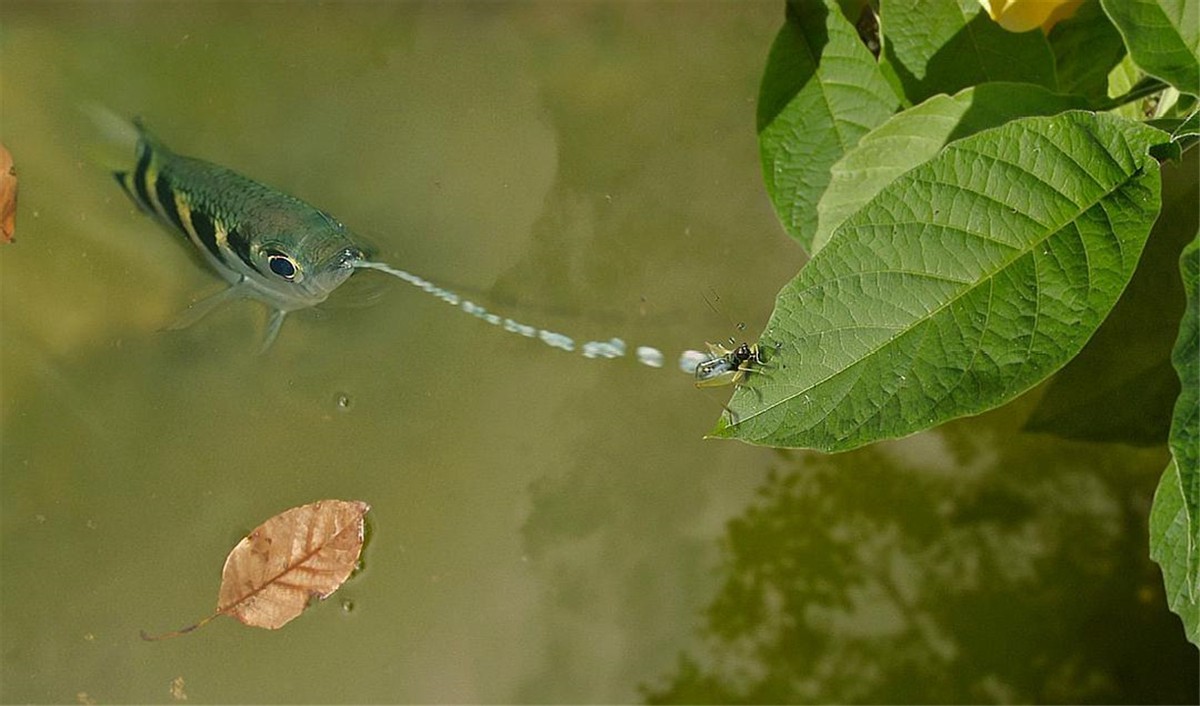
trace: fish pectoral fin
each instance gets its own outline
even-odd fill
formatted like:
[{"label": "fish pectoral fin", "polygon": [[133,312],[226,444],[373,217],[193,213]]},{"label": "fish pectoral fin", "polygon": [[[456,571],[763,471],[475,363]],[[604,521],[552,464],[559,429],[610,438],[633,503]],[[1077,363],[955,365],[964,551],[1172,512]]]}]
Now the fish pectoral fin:
[{"label": "fish pectoral fin", "polygon": [[288,312],[283,310],[276,309],[272,313],[268,322],[264,340],[259,350],[260,355],[265,353],[271,346],[277,338],[285,318]]},{"label": "fish pectoral fin", "polygon": [[199,300],[193,303],[172,322],[166,326],[166,330],[180,330],[191,326],[203,318],[224,303],[247,296],[250,290],[244,283],[237,283],[212,295]]}]

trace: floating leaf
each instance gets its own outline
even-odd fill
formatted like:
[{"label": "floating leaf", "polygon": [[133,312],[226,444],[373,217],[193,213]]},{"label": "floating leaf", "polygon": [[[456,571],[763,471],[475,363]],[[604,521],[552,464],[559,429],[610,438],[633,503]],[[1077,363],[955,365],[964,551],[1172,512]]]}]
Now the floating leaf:
[{"label": "floating leaf", "polygon": [[339,588],[354,570],[363,544],[364,515],[370,509],[366,502],[357,501],[323,500],[287,510],[267,520],[239,542],[227,557],[224,567],[216,612],[193,626],[158,636],[142,635],[144,639],[153,640],[181,635],[204,625],[219,615],[227,614],[250,626],[277,629],[297,617],[314,598],[323,600]]},{"label": "floating leaf", "polygon": [[15,229],[15,217],[17,205],[17,179],[15,167],[10,153],[4,146],[0,144],[0,242],[8,243],[13,241]]},{"label": "floating leaf", "polygon": [[1200,4],[1192,0],[1102,0],[1103,7],[1123,37],[1131,57],[1145,72],[1170,83],[1182,92],[1194,95],[1200,94]]},{"label": "floating leaf", "polygon": [[1044,379],[1076,355],[1112,307],[1129,280],[1159,209],[1159,166],[1147,150],[1167,137],[1158,130],[1110,115],[1073,111],[1048,118],[1022,118],[949,144],[935,158],[900,176],[841,226],[830,241],[780,293],[761,343],[768,354],[765,369],[734,392],[728,415],[711,434],[765,444],[838,451],[909,434],[956,417],[982,412],[1004,403]]},{"label": "floating leaf", "polygon": [[884,54],[888,69],[896,76],[910,102],[916,104],[938,93],[953,94],[967,87],[987,82],[1016,82],[1037,84],[1052,90],[1057,88],[1053,53],[1045,36],[1040,30],[1018,34],[1007,31],[991,20],[976,0],[888,0],[881,5],[880,24],[884,31]]},{"label": "floating leaf", "polygon": [[900,103],[881,73],[875,59],[833,1],[788,3],[786,21],[771,49],[760,90],[757,119],[763,176],[771,201],[787,233],[809,250],[817,224],[815,206],[829,182],[829,168],[871,128],[883,122]]}]

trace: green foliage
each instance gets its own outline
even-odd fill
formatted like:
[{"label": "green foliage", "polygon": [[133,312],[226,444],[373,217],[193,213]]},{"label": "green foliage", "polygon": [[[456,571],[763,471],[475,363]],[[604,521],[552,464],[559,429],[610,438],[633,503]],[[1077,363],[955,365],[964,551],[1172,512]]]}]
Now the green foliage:
[{"label": "green foliage", "polygon": [[982,9],[978,0],[882,0],[881,5],[881,24],[885,31],[883,47],[888,68],[898,79],[908,100],[917,103],[939,93],[955,93],[965,88],[991,81],[1032,83],[1052,90],[1057,88],[1054,54],[1046,37],[1039,32],[1010,33],[995,24]]},{"label": "green foliage", "polygon": [[832,231],[902,173],[934,157],[946,143],[987,128],[1001,125],[1014,118],[1030,115],[1050,115],[1070,109],[1084,107],[1085,101],[1079,97],[1059,95],[1030,84],[987,83],[963,90],[954,96],[937,95],[914,107],[897,114],[862,138],[859,143],[831,168],[832,181],[818,204],[818,227],[811,250],[814,254],[827,243]]},{"label": "green foliage", "polygon": [[1103,11],[1099,2],[1093,1],[1083,3],[1074,16],[1054,26],[1048,37],[1055,59],[1057,78],[1057,89],[1062,92],[1087,97],[1097,102],[1108,97],[1108,75],[1122,60],[1126,54],[1124,44],[1119,33]]},{"label": "green foliage", "polygon": [[1162,216],[1155,223],[1133,278],[1113,310],[1082,352],[1050,380],[1023,429],[1052,434],[1062,438],[1143,446],[1161,446],[1169,433],[1173,406],[1181,391],[1180,380],[1170,360],[1178,332],[1172,324],[1183,317],[1185,300],[1183,283],[1179,277],[1166,276],[1178,269],[1179,254],[1200,228],[1200,215],[1196,206],[1200,183],[1200,161],[1196,150],[1191,150],[1181,163],[1165,163],[1162,168]]},{"label": "green foliage", "polygon": [[1131,56],[1144,71],[1171,84],[1184,93],[1200,96],[1200,6],[1193,0],[1102,0],[1103,7],[1122,35]]},{"label": "green foliage", "polygon": [[1200,645],[1200,601],[1194,591],[1196,576],[1188,571],[1188,565],[1195,553],[1196,537],[1189,530],[1189,517],[1182,478],[1176,462],[1172,460],[1163,475],[1155,495],[1150,518],[1150,555],[1162,568],[1167,601],[1172,610],[1180,616],[1188,639]]},{"label": "green foliage", "polygon": [[758,131],[763,174],[771,200],[786,231],[806,248],[810,247],[816,227],[816,204],[829,182],[829,168],[870,129],[886,120],[898,105],[898,100],[884,79],[874,59],[833,0],[823,3],[812,1],[789,4],[785,23],[774,43],[761,86],[758,107]]},{"label": "green foliage", "polygon": [[831,241],[780,293],[763,341],[777,343],[770,371],[734,392],[731,415],[713,433],[774,445],[837,451],[918,431],[951,418],[977,413],[1008,401],[1052,373],[1078,353],[1125,288],[1159,208],[1158,165],[1147,149],[1163,137],[1158,130],[1109,116],[1075,111],[1048,118],[1023,118],[951,143],[932,159],[894,180],[836,230]]},{"label": "green foliage", "polygon": [[[1175,406],[1169,441],[1173,459],[1156,494],[1152,530],[1152,553],[1162,566],[1169,594],[1192,611],[1190,615],[1172,602],[1172,606],[1184,619],[1189,636],[1195,641],[1199,635],[1200,597],[1200,234],[1185,248],[1181,258],[1180,267],[1187,297],[1187,305],[1172,358],[1181,383],[1181,392]],[[1178,508],[1171,509],[1177,496]]]},{"label": "green foliage", "polygon": [[[1200,92],[1200,21],[1195,0],[1091,0],[1047,32],[1008,33],[971,0],[882,0],[878,5],[879,63],[854,30],[872,25],[845,20],[835,0],[792,1],[767,63],[759,103],[759,140],[767,191],[787,233],[814,256],[780,292],[771,318],[759,341],[765,360],[737,389],[712,435],[762,444],[839,451],[909,434],[1006,403],[1073,361],[1105,321],[1138,268],[1148,234],[1161,211],[1164,234],[1190,222],[1197,209],[1195,180],[1168,169],[1187,188],[1162,211],[1160,161],[1178,161],[1197,140],[1194,96]],[[1173,331],[1175,299],[1117,320],[1079,370],[1108,370],[1051,386],[1028,427],[1075,438],[1106,438],[1096,417],[1078,412],[1116,407],[1144,424],[1125,441],[1161,445],[1171,400],[1178,397],[1171,435],[1186,548],[1182,565],[1164,565],[1164,573],[1183,576],[1189,601],[1196,598],[1200,480],[1195,465],[1197,399],[1200,346],[1193,337],[1175,351],[1183,396],[1161,352],[1161,336],[1137,337],[1137,325]],[[1164,548],[1170,493],[1162,491],[1152,538],[1159,556],[1177,556]],[[1174,258],[1167,243],[1151,250]],[[1187,286],[1194,313],[1195,283]]]}]

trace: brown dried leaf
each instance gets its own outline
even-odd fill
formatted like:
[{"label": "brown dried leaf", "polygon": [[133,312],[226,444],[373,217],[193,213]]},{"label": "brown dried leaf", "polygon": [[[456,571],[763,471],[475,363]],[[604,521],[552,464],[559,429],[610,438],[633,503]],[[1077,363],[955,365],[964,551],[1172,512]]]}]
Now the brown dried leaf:
[{"label": "brown dried leaf", "polygon": [[15,216],[17,204],[17,180],[15,167],[11,155],[4,146],[0,143],[0,242],[8,243],[12,242],[15,229]]},{"label": "brown dried leaf", "polygon": [[269,519],[240,541],[228,555],[223,569],[217,609],[214,614],[187,628],[156,636],[141,633],[144,639],[155,640],[178,636],[199,628],[221,614],[227,614],[248,625],[272,629],[281,627],[299,615],[313,599],[324,599],[341,586],[354,570],[362,548],[364,536],[364,516],[370,505],[360,501],[323,500],[287,510]]},{"label": "brown dried leaf", "polygon": [[313,598],[324,599],[334,592],[351,574],[357,562],[363,543],[364,516],[370,507],[363,501],[323,500],[288,510],[268,520],[245,537],[229,554],[223,569],[217,612],[230,615],[248,625],[276,630],[299,615]]}]

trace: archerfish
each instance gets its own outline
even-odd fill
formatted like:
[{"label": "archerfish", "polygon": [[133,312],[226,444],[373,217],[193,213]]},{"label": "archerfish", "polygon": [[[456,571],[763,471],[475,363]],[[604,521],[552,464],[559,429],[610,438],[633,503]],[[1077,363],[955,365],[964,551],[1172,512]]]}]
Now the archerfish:
[{"label": "archerfish", "polygon": [[[467,314],[512,333],[540,340],[548,346],[570,352],[577,350],[574,338],[498,315],[422,277],[373,259],[370,250],[335,217],[301,200],[221,166],[199,159],[178,155],[162,144],[137,120],[131,125],[103,108],[88,105],[87,110],[100,129],[121,144],[136,143],[134,167],[113,171],[113,176],[137,207],[183,238],[230,287],[196,303],[168,328],[186,328],[224,302],[245,297],[263,302],[272,310],[261,350],[265,351],[278,335],[287,313],[320,304],[358,269],[372,269],[400,279]],[[749,371],[750,362],[761,362],[756,353],[719,350],[710,345],[710,355],[687,350],[679,361],[684,372],[699,370],[698,378],[709,385],[739,382]],[[606,341],[589,341],[578,348],[588,358],[623,357],[626,343],[617,337]],[[638,347],[638,361],[656,368],[662,364],[662,353],[654,347]]]},{"label": "archerfish", "polygon": [[367,261],[369,251],[339,220],[312,205],[219,165],[171,152],[137,120],[136,164],[132,169],[113,171],[116,181],[140,209],[188,240],[209,266],[231,285],[227,289],[194,304],[170,328],[185,328],[225,301],[240,298],[257,299],[272,308],[262,350],[266,350],[275,339],[288,312],[320,304],[358,268],[391,269],[382,264]]}]

